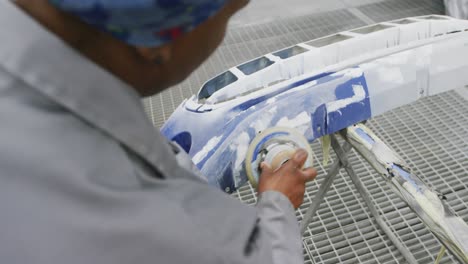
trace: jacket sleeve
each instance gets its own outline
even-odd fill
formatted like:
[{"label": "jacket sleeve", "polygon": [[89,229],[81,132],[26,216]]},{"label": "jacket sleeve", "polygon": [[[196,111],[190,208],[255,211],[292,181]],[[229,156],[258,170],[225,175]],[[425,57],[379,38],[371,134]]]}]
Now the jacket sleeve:
[{"label": "jacket sleeve", "polygon": [[[301,236],[298,223],[296,218],[294,209],[290,201],[281,193],[273,191],[268,191],[261,194],[258,201],[257,206],[259,220],[258,227],[258,235],[257,239],[263,243],[267,243],[271,245],[272,258],[274,264],[287,263],[293,264],[298,263],[304,263],[302,251],[302,245]],[[255,241],[251,241],[251,243],[256,243]]]},{"label": "jacket sleeve", "polygon": [[[256,254],[260,262],[277,263],[304,263],[302,251],[302,245],[301,236],[297,220],[295,216],[295,211],[290,201],[283,194],[273,191],[269,191],[261,194],[258,201],[257,206],[258,221],[252,232],[250,239],[246,247],[246,254]],[[196,167],[185,153],[177,144],[171,143],[174,149],[179,165],[184,168],[191,171],[196,175],[201,175]]]}]

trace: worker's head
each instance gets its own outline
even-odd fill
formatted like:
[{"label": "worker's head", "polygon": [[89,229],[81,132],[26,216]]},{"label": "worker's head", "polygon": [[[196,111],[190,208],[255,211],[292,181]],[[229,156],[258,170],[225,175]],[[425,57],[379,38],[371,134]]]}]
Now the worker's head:
[{"label": "worker's head", "polygon": [[150,95],[160,91],[183,80],[205,60],[216,48],[222,41],[230,17],[247,4],[249,0],[62,0],[16,0],[17,4],[69,44],[89,58],[131,85],[143,95]]}]

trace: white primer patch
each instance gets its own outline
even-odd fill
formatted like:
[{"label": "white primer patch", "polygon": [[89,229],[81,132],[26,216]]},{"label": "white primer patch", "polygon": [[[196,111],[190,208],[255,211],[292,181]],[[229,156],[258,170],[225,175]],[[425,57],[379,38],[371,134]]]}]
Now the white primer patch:
[{"label": "white primer patch", "polygon": [[219,143],[222,138],[222,136],[218,136],[220,137],[215,137],[209,140],[202,150],[201,150],[195,155],[194,155],[193,159],[192,159],[195,164],[197,164],[203,160],[204,159],[205,159],[209,152],[210,151]]},{"label": "white primer patch", "polygon": [[277,113],[277,106],[276,106],[272,107],[272,108],[268,110],[268,112],[274,115]]},{"label": "white primer patch", "polygon": [[255,122],[250,125],[250,127],[254,129],[257,133],[262,131],[268,127],[271,121],[272,117],[267,117],[269,118],[263,119],[264,118],[256,120]]},{"label": "white primer patch", "polygon": [[277,123],[277,126],[289,127],[293,128],[298,127],[302,125],[304,125],[304,123],[310,123],[310,116],[304,111],[294,118],[293,119],[289,119],[286,117],[281,118]]},{"label": "white primer patch", "polygon": [[468,246],[465,241],[468,241],[468,235],[463,233],[464,232],[457,233],[458,231],[467,229],[467,225],[461,218],[454,216],[450,216],[446,214],[444,206],[440,199],[436,193],[426,189],[422,193],[417,190],[410,182],[404,182],[403,186],[414,198],[423,211],[439,226],[443,228],[446,232],[450,239],[456,243],[458,247],[462,248],[465,252],[468,250]]},{"label": "white primer patch", "polygon": [[382,141],[378,140],[372,145],[373,146],[371,150],[374,154],[378,161],[386,167],[390,164],[402,164],[404,163],[402,159],[384,143]]},{"label": "white primer patch", "polygon": [[250,124],[250,127],[254,129],[256,132],[260,132],[271,126],[271,123],[273,119],[277,112],[277,107],[275,106],[270,109],[262,114],[260,118],[256,119],[253,123]]},{"label": "white primer patch", "polygon": [[330,75],[334,77],[343,75],[347,77],[353,78],[357,78],[362,76],[363,74],[363,70],[359,68],[348,68],[348,69],[338,72],[331,74],[333,75]]},{"label": "white primer patch", "polygon": [[254,129],[256,133],[260,132],[269,127],[271,122],[273,118],[273,115],[267,112],[267,114],[263,116],[261,117],[263,118],[258,119],[249,126]]},{"label": "white primer patch", "polygon": [[353,85],[352,87],[354,92],[354,96],[345,99],[339,100],[332,102],[326,104],[327,112],[334,112],[338,111],[343,108],[344,108],[349,105],[354,103],[358,103],[365,99],[366,94],[365,93],[364,87],[361,85]]},{"label": "white primer patch", "polygon": [[276,98],[273,97],[273,98],[268,99],[266,102],[266,104],[272,104],[276,102]]},{"label": "white primer patch", "polygon": [[433,51],[433,46],[431,45],[427,45],[418,49],[415,58],[415,64],[420,67],[424,68],[428,68],[428,65],[430,65]]},{"label": "white primer patch", "polygon": [[408,63],[408,60],[411,54],[411,51],[404,51],[404,52],[393,54],[390,56],[385,57],[377,59],[376,61],[383,64],[388,65],[399,66],[404,65]]},{"label": "white primer patch", "polygon": [[403,186],[415,199],[421,207],[430,217],[432,219],[439,224],[443,226],[444,220],[444,208],[437,194],[427,190],[424,190],[421,194],[410,182],[404,182]]},{"label": "white primer patch", "polygon": [[379,77],[379,79],[385,82],[399,84],[404,84],[404,77],[402,71],[402,69],[398,67],[381,67],[377,68],[377,73]]},{"label": "white primer patch", "polygon": [[236,151],[236,158],[234,166],[234,170],[235,169],[239,168],[246,157],[248,148],[249,146],[250,138],[247,132],[242,132],[234,141],[232,145],[230,147],[232,151]]}]

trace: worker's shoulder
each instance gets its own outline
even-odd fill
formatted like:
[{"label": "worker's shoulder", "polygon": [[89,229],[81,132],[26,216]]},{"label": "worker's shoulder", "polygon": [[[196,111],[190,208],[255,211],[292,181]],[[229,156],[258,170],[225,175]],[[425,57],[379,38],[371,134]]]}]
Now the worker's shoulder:
[{"label": "worker's shoulder", "polygon": [[48,171],[47,174],[111,174],[129,174],[134,171],[133,164],[128,158],[126,151],[121,145],[106,134],[45,95],[14,77],[0,70],[0,169],[4,174],[9,167],[11,172],[17,171],[20,167],[24,170],[29,170],[31,174]]}]

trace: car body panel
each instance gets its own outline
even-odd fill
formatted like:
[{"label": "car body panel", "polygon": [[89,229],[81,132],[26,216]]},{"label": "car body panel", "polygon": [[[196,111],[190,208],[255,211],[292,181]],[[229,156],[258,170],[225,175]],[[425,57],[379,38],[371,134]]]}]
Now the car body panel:
[{"label": "car body panel", "polygon": [[183,102],[164,125],[161,131],[169,139],[175,141],[185,149],[210,184],[228,192],[234,191],[247,181],[244,164],[247,149],[256,134],[269,127],[282,126],[296,128],[311,142],[316,139],[424,97],[468,85],[468,22],[440,16],[415,17],[369,26],[304,43],[266,55],[229,70],[226,79],[220,75],[209,93],[205,85],[198,94]]}]

